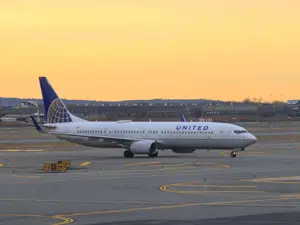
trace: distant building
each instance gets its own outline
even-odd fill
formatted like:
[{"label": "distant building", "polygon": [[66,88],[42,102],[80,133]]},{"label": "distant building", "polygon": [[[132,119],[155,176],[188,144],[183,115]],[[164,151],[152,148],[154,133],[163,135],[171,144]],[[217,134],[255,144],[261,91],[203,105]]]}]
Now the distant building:
[{"label": "distant building", "polygon": [[288,100],[287,103],[290,104],[294,104],[292,105],[299,104],[300,104],[300,100]]}]

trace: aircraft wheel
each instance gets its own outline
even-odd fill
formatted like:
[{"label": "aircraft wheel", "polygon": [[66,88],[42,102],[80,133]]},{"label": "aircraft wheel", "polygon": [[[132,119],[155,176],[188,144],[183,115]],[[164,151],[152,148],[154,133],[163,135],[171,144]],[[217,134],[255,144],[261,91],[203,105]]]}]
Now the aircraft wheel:
[{"label": "aircraft wheel", "polygon": [[231,152],[230,155],[232,158],[236,157],[236,153],[235,152]]},{"label": "aircraft wheel", "polygon": [[124,157],[127,158],[131,158],[135,155],[133,153],[128,150],[124,151]]}]

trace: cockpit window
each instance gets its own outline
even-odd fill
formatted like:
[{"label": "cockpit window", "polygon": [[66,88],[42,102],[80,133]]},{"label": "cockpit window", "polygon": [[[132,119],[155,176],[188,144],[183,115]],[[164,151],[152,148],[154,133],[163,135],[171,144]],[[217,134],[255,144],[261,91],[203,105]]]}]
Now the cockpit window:
[{"label": "cockpit window", "polygon": [[245,130],[235,130],[234,133],[238,134],[247,133],[247,131]]}]

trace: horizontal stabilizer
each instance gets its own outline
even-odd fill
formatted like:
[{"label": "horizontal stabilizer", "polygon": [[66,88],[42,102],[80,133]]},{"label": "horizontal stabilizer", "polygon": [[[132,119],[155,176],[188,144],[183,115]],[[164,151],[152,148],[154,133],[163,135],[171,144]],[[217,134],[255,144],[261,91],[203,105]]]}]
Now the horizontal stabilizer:
[{"label": "horizontal stabilizer", "polygon": [[37,122],[33,116],[31,116],[31,118],[35,127],[38,132],[42,133],[46,133],[40,126]]}]

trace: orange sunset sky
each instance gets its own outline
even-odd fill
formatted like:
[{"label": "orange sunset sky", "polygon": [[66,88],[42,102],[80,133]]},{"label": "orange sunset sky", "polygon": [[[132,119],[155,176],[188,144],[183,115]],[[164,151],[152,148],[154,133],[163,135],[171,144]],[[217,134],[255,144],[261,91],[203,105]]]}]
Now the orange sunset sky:
[{"label": "orange sunset sky", "polygon": [[277,100],[300,99],[300,0],[50,0],[9,0],[1,2],[0,9],[0,85],[0,97],[40,98],[41,94],[39,89],[38,76],[47,76],[60,97],[69,99],[114,100],[164,98],[201,98],[227,100],[242,100],[247,97],[260,97],[267,101]]}]

